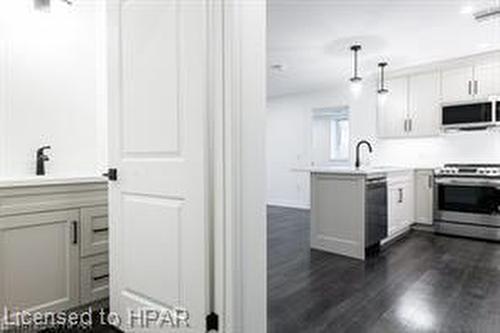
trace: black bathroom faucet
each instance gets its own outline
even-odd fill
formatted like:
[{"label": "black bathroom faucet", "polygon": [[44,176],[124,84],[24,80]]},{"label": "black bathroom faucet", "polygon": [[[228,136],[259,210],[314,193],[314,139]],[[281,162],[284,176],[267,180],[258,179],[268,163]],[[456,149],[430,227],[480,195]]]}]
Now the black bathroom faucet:
[{"label": "black bathroom faucet", "polygon": [[48,156],[44,154],[44,151],[52,148],[49,146],[44,146],[40,148],[39,148],[36,153],[36,175],[41,176],[46,174],[45,167],[45,162],[50,160]]}]

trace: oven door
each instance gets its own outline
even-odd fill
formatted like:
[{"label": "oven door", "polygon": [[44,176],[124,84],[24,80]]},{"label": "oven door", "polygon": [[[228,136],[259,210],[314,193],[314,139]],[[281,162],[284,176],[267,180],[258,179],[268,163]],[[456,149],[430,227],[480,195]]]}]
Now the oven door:
[{"label": "oven door", "polygon": [[500,180],[493,180],[470,178],[438,178],[436,181],[435,205],[436,209],[435,214],[436,220],[441,221],[474,224],[500,227]]}]

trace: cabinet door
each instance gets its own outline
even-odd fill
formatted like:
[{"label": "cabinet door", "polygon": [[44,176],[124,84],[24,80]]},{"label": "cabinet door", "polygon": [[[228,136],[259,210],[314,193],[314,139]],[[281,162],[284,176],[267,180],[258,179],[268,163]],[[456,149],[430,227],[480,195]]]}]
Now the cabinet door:
[{"label": "cabinet door", "polygon": [[473,67],[463,67],[442,71],[442,79],[441,83],[442,87],[442,101],[445,103],[473,100],[473,93],[472,85],[473,77]]},{"label": "cabinet door", "polygon": [[388,213],[389,217],[388,222],[388,232],[389,236],[393,235],[407,227],[410,226],[414,219],[414,197],[413,172],[405,172],[405,173],[389,176],[388,185],[388,203],[389,201]]},{"label": "cabinet door", "polygon": [[394,234],[402,228],[402,220],[401,195],[402,197],[401,187],[395,185],[389,187],[388,192],[388,235],[390,236]]},{"label": "cabinet door", "polygon": [[413,178],[408,178],[405,182],[401,184],[402,193],[401,214],[402,217],[401,224],[402,227],[409,227],[414,221],[414,189]]},{"label": "cabinet door", "polygon": [[81,256],[83,257],[108,252],[108,211],[107,206],[98,207],[86,208],[81,209]]},{"label": "cabinet door", "polygon": [[17,309],[31,311],[58,311],[77,306],[79,302],[79,266],[78,229],[79,211],[62,211],[0,218],[0,308]]},{"label": "cabinet door", "polygon": [[404,77],[388,80],[387,83],[387,87],[389,91],[387,94],[379,96],[378,107],[378,133],[380,137],[388,138],[403,137],[407,135],[405,124],[408,115],[407,111],[408,107],[408,79]]},{"label": "cabinet door", "polygon": [[426,171],[428,170],[416,171],[415,199],[415,217],[416,223],[432,225],[433,221],[433,172],[432,170]]},{"label": "cabinet door", "polygon": [[432,72],[411,76],[409,84],[409,111],[410,125],[409,136],[433,136],[439,134],[440,112],[440,77],[439,72]]},{"label": "cabinet door", "polygon": [[481,99],[486,99],[491,96],[495,96],[500,95],[500,62],[493,63],[475,66],[475,83],[477,86],[473,88],[475,88],[476,98]]}]

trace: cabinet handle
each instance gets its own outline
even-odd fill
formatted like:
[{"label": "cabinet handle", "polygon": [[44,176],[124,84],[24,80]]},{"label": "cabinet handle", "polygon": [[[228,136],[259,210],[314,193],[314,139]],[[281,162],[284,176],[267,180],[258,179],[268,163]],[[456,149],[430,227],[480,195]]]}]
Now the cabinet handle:
[{"label": "cabinet handle", "polygon": [[403,189],[401,188],[398,189],[399,193],[399,196],[398,203],[403,203]]},{"label": "cabinet handle", "polygon": [[478,87],[478,82],[476,79],[474,82],[474,94],[477,95],[478,93],[479,85]]},{"label": "cabinet handle", "polygon": [[472,81],[468,81],[468,94],[471,95],[472,95]]},{"label": "cabinet handle", "polygon": [[429,189],[432,189],[433,187],[433,176],[429,175],[428,178],[428,185]]},{"label": "cabinet handle", "polygon": [[411,118],[407,121],[409,121],[409,132],[412,132],[413,130],[413,121]]},{"label": "cabinet handle", "polygon": [[109,274],[105,274],[107,275],[97,276],[99,277],[93,277],[93,280],[96,281],[97,281],[109,278]]},{"label": "cabinet handle", "polygon": [[77,221],[73,221],[72,224],[73,239],[72,242],[74,244],[78,244],[78,223]]},{"label": "cabinet handle", "polygon": [[93,229],[93,233],[98,233],[107,232],[108,230],[108,228],[100,228],[98,229]]}]

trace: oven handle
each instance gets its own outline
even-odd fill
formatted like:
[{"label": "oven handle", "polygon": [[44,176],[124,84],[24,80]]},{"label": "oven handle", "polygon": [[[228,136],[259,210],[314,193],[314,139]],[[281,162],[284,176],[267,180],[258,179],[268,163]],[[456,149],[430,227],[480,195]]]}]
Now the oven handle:
[{"label": "oven handle", "polygon": [[435,180],[436,184],[452,185],[465,186],[480,186],[493,187],[497,189],[500,189],[500,180],[489,180],[473,178],[436,178]]}]

